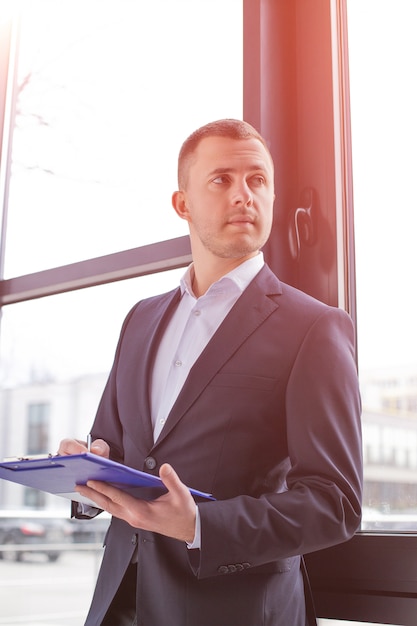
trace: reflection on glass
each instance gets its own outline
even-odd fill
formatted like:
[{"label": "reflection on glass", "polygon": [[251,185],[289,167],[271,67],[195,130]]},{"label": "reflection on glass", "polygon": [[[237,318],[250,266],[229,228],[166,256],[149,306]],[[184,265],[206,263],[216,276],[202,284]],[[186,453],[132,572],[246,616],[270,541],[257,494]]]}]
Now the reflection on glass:
[{"label": "reflection on glass", "polygon": [[417,49],[414,27],[417,17],[417,7],[414,0],[364,0],[360,3],[348,0],[349,40],[356,245],[359,365],[363,403],[363,416],[365,483],[363,528],[369,530],[417,530],[417,326],[417,299],[415,293],[417,199],[413,186],[417,164],[415,147],[417,139],[417,95],[410,77],[414,75]]},{"label": "reflection on glass", "polygon": [[[29,453],[54,453],[61,438],[71,435],[84,440],[90,428],[113,358],[122,321],[137,300],[175,288],[184,269],[171,271],[8,306],[3,310],[0,361],[0,458]],[[71,521],[68,500],[0,480],[0,549],[4,550],[0,559],[0,579],[9,581],[7,587],[0,588],[0,601],[2,618],[29,624],[36,617],[37,622],[53,619],[69,626],[77,626],[84,621],[91,598],[102,553],[103,539],[109,520],[102,515],[91,523]],[[61,599],[63,586],[71,588],[74,598],[69,605],[51,601],[51,585]],[[16,605],[15,598],[23,578],[28,593],[35,597],[25,605]],[[18,561],[19,569],[15,576],[10,562]],[[4,526],[14,531],[8,537],[1,533]],[[45,573],[45,560],[50,561],[53,568]]]},{"label": "reflection on glass", "polygon": [[[84,440],[89,430],[112,363],[121,326],[124,318],[133,305],[142,298],[166,291],[177,286],[184,269],[172,271],[17,304],[5,308],[2,323],[0,386],[0,458],[33,453],[55,453],[60,439],[70,436]],[[37,506],[41,503],[34,495],[30,496],[20,486],[0,480],[0,501],[3,508],[18,508],[25,505]],[[59,498],[47,495],[45,503],[52,508],[66,507],[67,503]]]},{"label": "reflection on glass", "polygon": [[25,4],[22,12],[16,97],[16,116],[13,142],[5,276],[10,277],[183,235],[187,232],[185,223],[178,219],[171,208],[171,194],[176,188],[176,159],[182,140],[197,127],[217,117],[242,117],[242,0],[153,0],[149,2],[87,0],[41,0]]}]

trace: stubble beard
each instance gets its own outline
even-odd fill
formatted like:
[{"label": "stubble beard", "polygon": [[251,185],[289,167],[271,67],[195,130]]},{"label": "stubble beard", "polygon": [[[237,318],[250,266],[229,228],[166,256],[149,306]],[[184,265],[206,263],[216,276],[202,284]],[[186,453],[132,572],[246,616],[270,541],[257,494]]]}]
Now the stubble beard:
[{"label": "stubble beard", "polygon": [[227,259],[237,259],[245,257],[259,251],[267,241],[269,233],[254,239],[252,238],[248,241],[243,240],[239,241],[229,241],[223,242],[214,237],[200,237],[200,240],[204,247],[214,255],[220,258]]}]

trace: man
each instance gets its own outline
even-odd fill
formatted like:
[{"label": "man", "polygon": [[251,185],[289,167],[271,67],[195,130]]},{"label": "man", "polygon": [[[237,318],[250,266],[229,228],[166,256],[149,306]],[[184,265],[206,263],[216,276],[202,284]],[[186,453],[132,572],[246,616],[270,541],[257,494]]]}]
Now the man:
[{"label": "man", "polygon": [[[301,626],[316,623],[307,606],[301,555],[347,540],[359,526],[361,505],[361,459],[360,402],[354,356],[352,323],[345,312],[326,305],[279,281],[264,263],[261,250],[271,231],[274,198],[273,161],[264,140],[251,125],[235,120],[221,120],[202,127],[190,136],[181,149],[178,167],[179,190],[173,194],[173,207],[181,219],[188,221],[193,259],[178,290],[137,303],[124,322],[113,366],[92,429],[92,451],[153,474],[159,474],[168,492],[149,503],[98,481],[77,489],[113,516],[87,626],[134,624],[149,626]],[[59,450],[63,455],[85,451],[85,443],[64,439]],[[216,500],[194,501],[186,485],[214,495]]]}]

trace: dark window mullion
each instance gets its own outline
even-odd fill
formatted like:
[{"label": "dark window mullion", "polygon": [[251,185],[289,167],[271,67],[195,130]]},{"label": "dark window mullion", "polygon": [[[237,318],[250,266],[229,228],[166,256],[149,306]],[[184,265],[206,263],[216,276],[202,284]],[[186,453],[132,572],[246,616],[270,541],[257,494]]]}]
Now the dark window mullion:
[{"label": "dark window mullion", "polygon": [[174,269],[187,266],[191,260],[189,237],[185,236],[174,239],[163,241],[141,247],[42,271],[23,276],[0,281],[0,305],[10,304],[23,301],[116,281]]}]

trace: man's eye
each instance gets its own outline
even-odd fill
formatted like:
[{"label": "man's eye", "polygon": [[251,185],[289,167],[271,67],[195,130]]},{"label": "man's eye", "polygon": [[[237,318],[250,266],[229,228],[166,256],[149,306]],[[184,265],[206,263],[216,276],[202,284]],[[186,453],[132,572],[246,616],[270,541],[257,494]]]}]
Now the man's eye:
[{"label": "man's eye", "polygon": [[258,186],[260,186],[265,185],[266,181],[264,177],[260,175],[257,175],[252,178],[253,183]]},{"label": "man's eye", "polygon": [[222,175],[221,176],[217,176],[216,178],[212,180],[213,183],[218,184],[222,184],[226,182],[226,177]]}]

